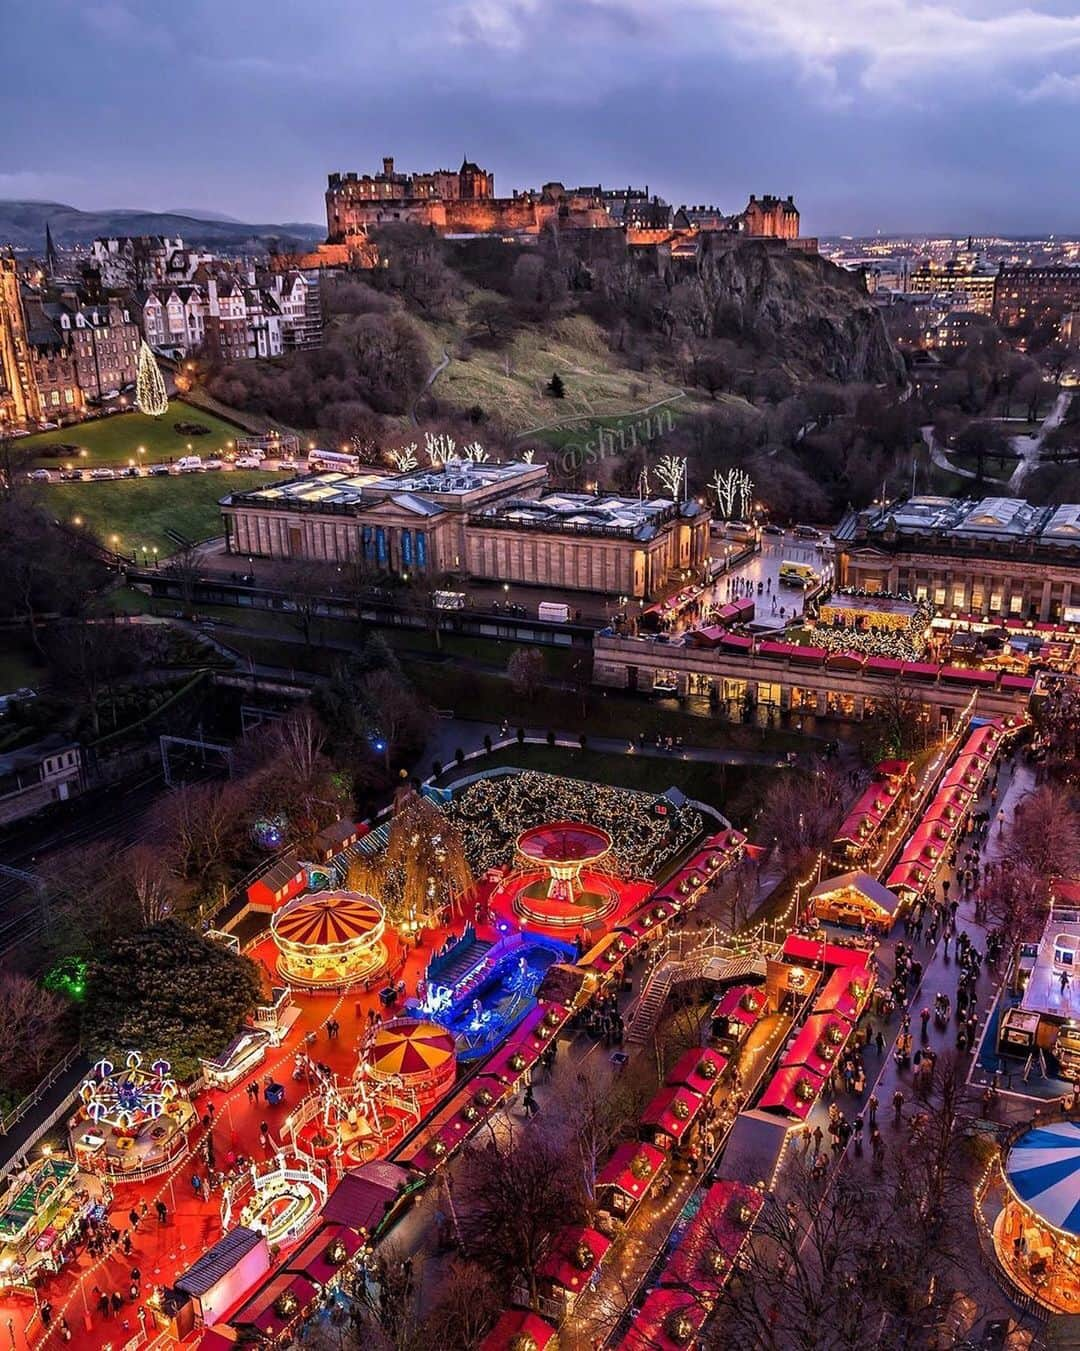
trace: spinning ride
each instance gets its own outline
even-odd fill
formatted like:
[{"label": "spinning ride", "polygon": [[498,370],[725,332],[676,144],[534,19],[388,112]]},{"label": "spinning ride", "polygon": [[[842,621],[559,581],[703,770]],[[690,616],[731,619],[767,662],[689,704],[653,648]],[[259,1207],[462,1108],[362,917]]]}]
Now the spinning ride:
[{"label": "spinning ride", "polygon": [[328,1186],[323,1168],[315,1161],[298,1152],[291,1157],[280,1152],[273,1161],[261,1166],[253,1164],[224,1189],[221,1206],[222,1229],[227,1232],[234,1223],[263,1233],[271,1246],[292,1244],[317,1223],[328,1194]]},{"label": "spinning ride", "polygon": [[197,1118],[193,1107],[171,1074],[169,1062],[160,1059],[145,1068],[139,1051],[128,1052],[123,1068],[116,1068],[109,1060],[100,1060],[79,1090],[80,1107],[68,1126],[71,1147],[79,1165],[114,1174],[150,1175],[169,1167],[187,1151],[187,1134]]},{"label": "spinning ride", "polygon": [[286,905],[274,915],[271,923],[272,935],[279,952],[278,972],[290,985],[315,990],[344,988],[375,976],[385,968],[389,956],[384,942],[385,920],[383,908],[374,898],[360,893],[336,890],[301,896]]},{"label": "spinning ride", "polygon": [[423,1111],[415,1090],[406,1086],[398,1076],[376,1080],[362,1059],[351,1081],[342,1082],[334,1077],[322,1080],[319,1091],[307,1098],[290,1117],[286,1127],[295,1146],[321,1160],[331,1160],[339,1170],[356,1167],[384,1157],[419,1124]]},{"label": "spinning ride", "polygon": [[367,1069],[376,1084],[398,1083],[405,1089],[415,1094],[421,1106],[428,1106],[453,1085],[456,1077],[455,1039],[449,1031],[436,1023],[412,1018],[399,1018],[384,1024],[379,1028],[366,1052]]},{"label": "spinning ride", "polygon": [[521,918],[547,928],[572,930],[590,926],[609,915],[619,904],[619,890],[599,867],[612,850],[612,837],[602,828],[582,822],[561,821],[528,828],[517,837],[516,848],[523,865],[501,884],[499,890],[511,892],[513,911]]}]

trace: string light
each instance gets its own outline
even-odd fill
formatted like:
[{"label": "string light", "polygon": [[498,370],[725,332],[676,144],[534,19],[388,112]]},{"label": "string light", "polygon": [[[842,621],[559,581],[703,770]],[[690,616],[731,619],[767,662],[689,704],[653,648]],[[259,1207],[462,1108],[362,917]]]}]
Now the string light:
[{"label": "string light", "polygon": [[164,381],[151,348],[143,340],[139,352],[136,382],[136,403],[140,411],[150,416],[159,417],[168,411],[169,401]]}]

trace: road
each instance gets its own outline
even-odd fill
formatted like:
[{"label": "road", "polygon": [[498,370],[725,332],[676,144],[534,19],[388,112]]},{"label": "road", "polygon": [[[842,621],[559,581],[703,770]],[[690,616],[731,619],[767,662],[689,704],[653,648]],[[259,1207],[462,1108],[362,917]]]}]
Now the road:
[{"label": "road", "polygon": [[[830,574],[831,565],[825,561],[822,543],[799,538],[790,530],[781,535],[762,534],[760,550],[720,577],[712,588],[715,604],[722,605],[732,597],[750,592],[732,592],[729,596],[728,579],[736,579],[751,586],[756,604],[756,620],[767,622],[774,617],[778,625],[782,622],[779,610],[783,607],[785,619],[803,614],[804,594],[801,588],[779,584],[780,562],[788,561],[808,564],[821,575]],[[722,557],[724,545],[713,542],[713,557]],[[777,597],[777,611],[772,613],[772,599]],[[759,596],[758,585],[763,588]]]},{"label": "road", "polygon": [[1022,484],[1032,470],[1037,467],[1041,457],[1042,447],[1047,433],[1059,426],[1063,419],[1073,396],[1072,391],[1062,391],[1057,397],[1050,411],[1038,430],[1034,435],[1019,436],[1012,439],[1012,445],[1021,457],[1009,479],[1008,488],[1011,494],[1018,495]]}]

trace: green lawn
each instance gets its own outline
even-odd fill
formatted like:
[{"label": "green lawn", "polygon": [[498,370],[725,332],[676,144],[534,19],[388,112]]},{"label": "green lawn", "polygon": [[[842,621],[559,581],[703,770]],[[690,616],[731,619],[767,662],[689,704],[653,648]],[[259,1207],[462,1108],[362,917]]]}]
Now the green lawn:
[{"label": "green lawn", "polygon": [[260,485],[276,475],[259,471],[237,471],[177,476],[52,485],[42,490],[41,501],[61,520],[82,522],[106,544],[123,554],[137,553],[138,561],[143,559],[142,547],[149,551],[156,547],[162,559],[176,550],[176,546],[163,532],[168,527],[197,542],[223,533],[218,500],[227,493]]},{"label": "green lawn", "polygon": [[[39,455],[37,462],[53,469],[69,463],[88,468],[100,465],[125,464],[130,460],[151,464],[167,462],[191,452],[207,457],[221,451],[242,432],[236,427],[202,410],[173,399],[167,413],[158,419],[138,412],[124,413],[42,433],[19,440],[19,449],[33,452],[57,443],[76,445],[88,451],[85,456],[73,453],[62,457]],[[198,423],[211,428],[208,434],[192,436],[177,432],[173,425],[179,421]],[[139,446],[144,448],[144,455],[137,454]]]}]

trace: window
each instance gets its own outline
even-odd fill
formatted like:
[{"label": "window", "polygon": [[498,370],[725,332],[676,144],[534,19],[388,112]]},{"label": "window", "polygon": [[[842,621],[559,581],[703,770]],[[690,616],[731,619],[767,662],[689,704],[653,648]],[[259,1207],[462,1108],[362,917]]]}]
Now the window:
[{"label": "window", "polygon": [[934,605],[939,608],[944,606],[946,602],[946,590],[944,586],[935,588],[934,597]]},{"label": "window", "polygon": [[1022,593],[1011,594],[1009,608],[1010,614],[1014,615],[1018,615],[1022,612],[1023,600]]},{"label": "window", "polygon": [[965,604],[965,589],[962,584],[953,588],[953,609],[963,610]]},{"label": "window", "polygon": [[989,609],[993,612],[1000,612],[1002,608],[1002,593],[999,591],[992,591],[990,597]]}]

